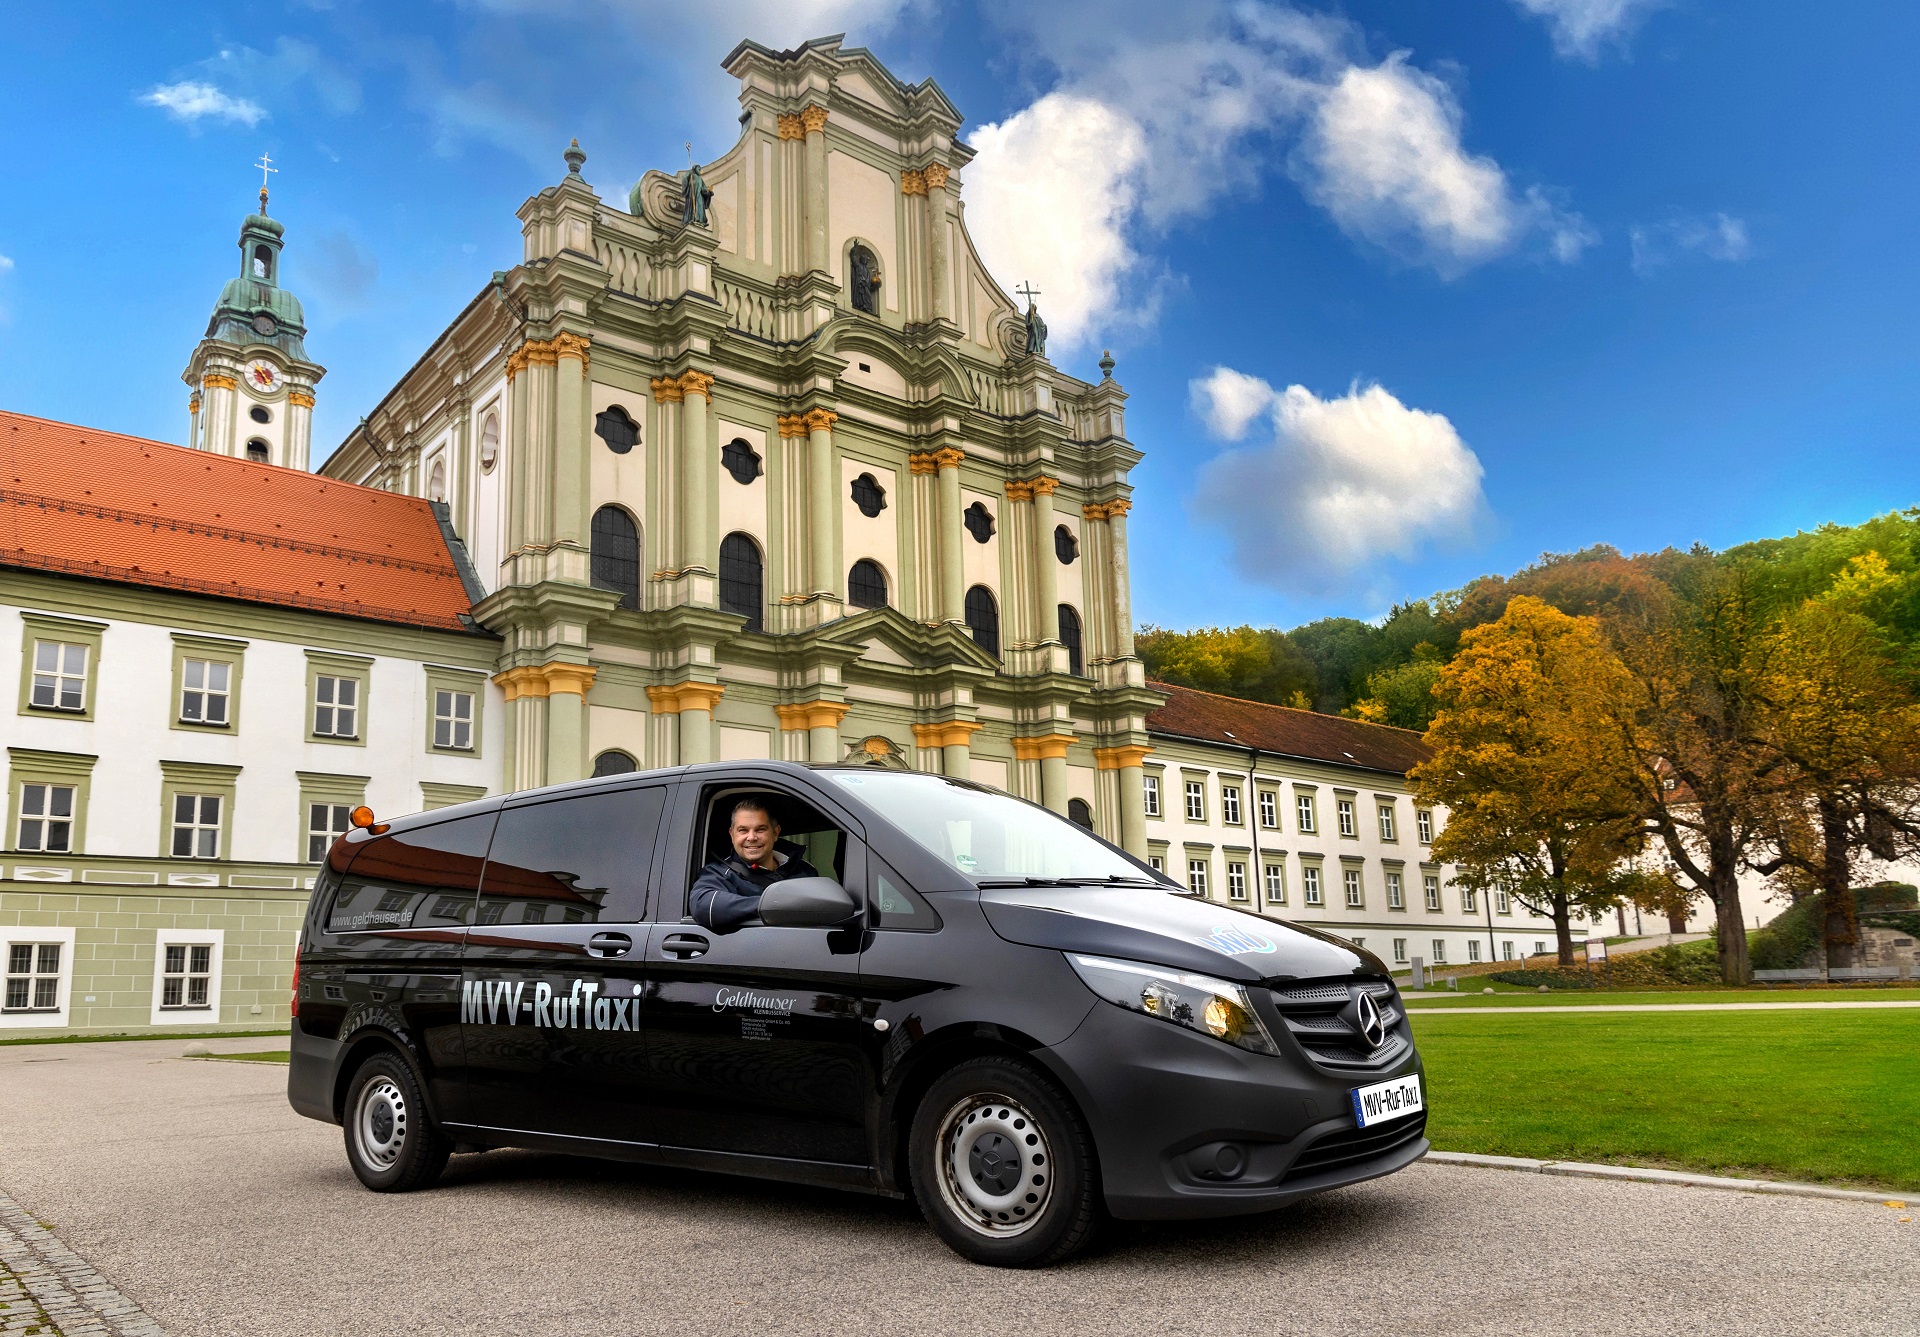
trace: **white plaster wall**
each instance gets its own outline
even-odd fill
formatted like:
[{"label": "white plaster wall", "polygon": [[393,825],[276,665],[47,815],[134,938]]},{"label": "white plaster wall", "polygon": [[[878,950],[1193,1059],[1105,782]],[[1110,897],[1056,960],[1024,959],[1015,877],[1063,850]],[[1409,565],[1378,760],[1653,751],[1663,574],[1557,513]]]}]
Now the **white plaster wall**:
[{"label": "white plaster wall", "polygon": [[903,272],[897,237],[897,211],[898,183],[890,174],[841,152],[828,152],[829,239],[828,260],[836,279],[841,279],[844,252],[849,239],[862,238],[873,246],[882,264],[881,299],[887,310],[898,310],[900,282],[896,276]]},{"label": "white plaster wall", "polygon": [[[647,426],[647,395],[598,382],[592,382],[587,430],[589,435],[590,511],[611,503],[628,510],[642,536],[643,585],[645,580],[647,474],[650,444]],[[614,453],[593,429],[598,414],[617,404],[639,428],[639,439],[632,450],[623,455]]]},{"label": "white plaster wall", "polygon": [[745,440],[761,458],[761,471],[752,482],[742,485],[722,466],[717,468],[716,479],[720,539],[734,532],[746,532],[760,545],[763,561],[764,595],[776,594],[773,585],[773,556],[768,543],[770,497],[768,471],[772,463],[767,434],[764,429],[720,418],[717,422],[717,441],[720,448],[737,438]]},{"label": "white plaster wall", "polygon": [[723,179],[708,182],[714,194],[709,204],[709,215],[715,229],[718,250],[729,253],[737,253],[739,249],[740,178],[737,174],[730,174]]},{"label": "white plaster wall", "polygon": [[845,383],[856,384],[903,401],[909,399],[907,383],[904,373],[867,351],[857,351],[849,355],[849,363],[838,378]]},{"label": "white plaster wall", "polygon": [[[904,610],[904,571],[899,554],[897,519],[902,498],[899,488],[900,476],[892,469],[844,455],[841,461],[841,500],[844,562],[849,571],[860,558],[877,562],[887,576],[890,606]],[[886,504],[878,516],[869,519],[851,499],[851,483],[862,473],[871,474],[884,491]]]},{"label": "white plaster wall", "polygon": [[[500,581],[499,565],[503,558],[506,527],[507,429],[507,403],[503,380],[496,383],[477,398],[470,439],[473,456],[468,465],[475,482],[471,514],[462,533],[482,585],[490,593],[498,588]],[[480,455],[484,427],[490,413],[498,418],[501,445],[492,471],[481,472]]]},{"label": "white plaster wall", "polygon": [[773,753],[772,733],[768,730],[725,725],[718,725],[719,761],[771,759]]},{"label": "white plaster wall", "polygon": [[480,755],[472,758],[427,752],[429,706],[423,662],[376,654],[369,672],[362,728],[365,745],[307,743],[307,646],[235,635],[246,642],[237,728],[232,734],[173,729],[172,630],[162,625],[109,619],[96,672],[94,720],[15,714],[23,663],[23,627],[17,607],[5,607],[0,625],[0,705],[9,713],[5,739],[10,746],[95,755],[83,853],[151,857],[162,852],[162,760],[240,765],[228,853],[238,860],[297,861],[305,857],[297,771],[368,776],[367,799],[378,815],[398,815],[419,810],[421,780],[500,789],[505,711],[500,690],[484,678]]},{"label": "white plaster wall", "polygon": [[1000,608],[1004,640],[1008,614],[1006,602],[1001,593],[1001,567],[1000,550],[1005,531],[1007,498],[1003,495],[998,496],[962,487],[961,508],[963,514],[977,501],[983,504],[996,521],[994,533],[985,544],[977,543],[972,534],[963,528],[961,539],[963,577],[964,589],[981,584],[993,591]]},{"label": "white plaster wall", "polygon": [[651,716],[647,711],[588,704],[588,761],[612,748],[624,751],[644,767],[648,759],[647,732]]},{"label": "white plaster wall", "polygon": [[1046,550],[1046,559],[1054,564],[1059,602],[1072,605],[1081,617],[1083,647],[1089,639],[1090,615],[1085,596],[1084,574],[1088,558],[1084,543],[1083,520],[1075,508],[1057,504],[1054,517],[1055,527],[1064,525],[1074,536],[1079,548],[1079,556],[1070,564],[1062,565],[1053,551],[1054,536],[1051,528],[1043,538]]},{"label": "white plaster wall", "polygon": [[976,783],[987,785],[1005,791],[1008,787],[1008,764],[1004,761],[970,756],[968,778]]}]

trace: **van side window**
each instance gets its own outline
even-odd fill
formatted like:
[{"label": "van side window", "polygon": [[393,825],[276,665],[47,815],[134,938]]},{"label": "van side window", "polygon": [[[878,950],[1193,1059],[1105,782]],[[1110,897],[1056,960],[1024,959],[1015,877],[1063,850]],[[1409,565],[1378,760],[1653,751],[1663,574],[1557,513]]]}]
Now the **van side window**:
[{"label": "van side window", "polygon": [[873,887],[874,926],[884,930],[933,931],[941,928],[941,921],[934,909],[868,849],[868,857]]},{"label": "van side window", "polygon": [[636,923],[645,917],[647,891],[667,790],[658,785],[582,795],[503,810],[487,866],[476,924]]},{"label": "van side window", "polygon": [[359,849],[346,873],[339,878],[339,889],[327,914],[326,929],[331,933],[390,930],[400,928],[460,926],[471,922],[481,871],[496,816],[491,812],[389,834],[369,842]]}]

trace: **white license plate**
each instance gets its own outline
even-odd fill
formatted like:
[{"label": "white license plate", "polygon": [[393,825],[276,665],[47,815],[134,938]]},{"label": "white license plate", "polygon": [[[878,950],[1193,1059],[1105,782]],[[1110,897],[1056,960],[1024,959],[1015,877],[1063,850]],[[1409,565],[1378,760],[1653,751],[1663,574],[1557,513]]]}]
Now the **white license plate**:
[{"label": "white license plate", "polygon": [[1424,1108],[1423,1093],[1419,1075],[1415,1075],[1353,1089],[1351,1093],[1356,1122],[1363,1128],[1419,1112]]}]

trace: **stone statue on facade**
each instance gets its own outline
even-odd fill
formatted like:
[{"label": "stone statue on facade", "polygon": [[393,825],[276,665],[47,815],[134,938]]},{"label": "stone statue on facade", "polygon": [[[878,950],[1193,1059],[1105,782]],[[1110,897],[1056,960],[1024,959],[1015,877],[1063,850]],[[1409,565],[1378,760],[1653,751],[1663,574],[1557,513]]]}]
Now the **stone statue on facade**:
[{"label": "stone statue on facade", "polygon": [[874,257],[864,246],[854,246],[850,254],[850,270],[851,298],[854,309],[870,314],[877,314],[877,303],[875,290],[879,285]]},{"label": "stone statue on facade", "polygon": [[707,227],[709,207],[714,192],[706,184],[697,164],[692,164],[689,169],[684,185],[682,224],[689,226]]},{"label": "stone statue on facade", "polygon": [[1047,325],[1039,314],[1033,299],[1040,293],[1028,282],[1015,291],[1028,299],[1028,308],[1025,314],[1025,352],[1030,356],[1045,357],[1045,346],[1048,332]]}]

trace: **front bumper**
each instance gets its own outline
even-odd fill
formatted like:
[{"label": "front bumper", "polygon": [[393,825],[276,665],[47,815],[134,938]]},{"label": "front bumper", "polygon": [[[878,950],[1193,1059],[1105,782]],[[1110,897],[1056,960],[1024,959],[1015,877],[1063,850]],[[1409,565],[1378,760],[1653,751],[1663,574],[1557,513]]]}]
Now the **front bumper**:
[{"label": "front bumper", "polygon": [[1207,1218],[1269,1211],[1317,1192],[1393,1173],[1427,1152],[1424,1113],[1362,1130],[1356,1127],[1348,1095],[1353,1087],[1422,1071],[1415,1052],[1385,1070],[1359,1077],[1320,1072],[1304,1059],[1250,1053],[1162,1021],[1102,1003],[1072,1036],[1044,1054],[1086,1112],[1096,1144],[1109,1212],[1121,1219]]}]

